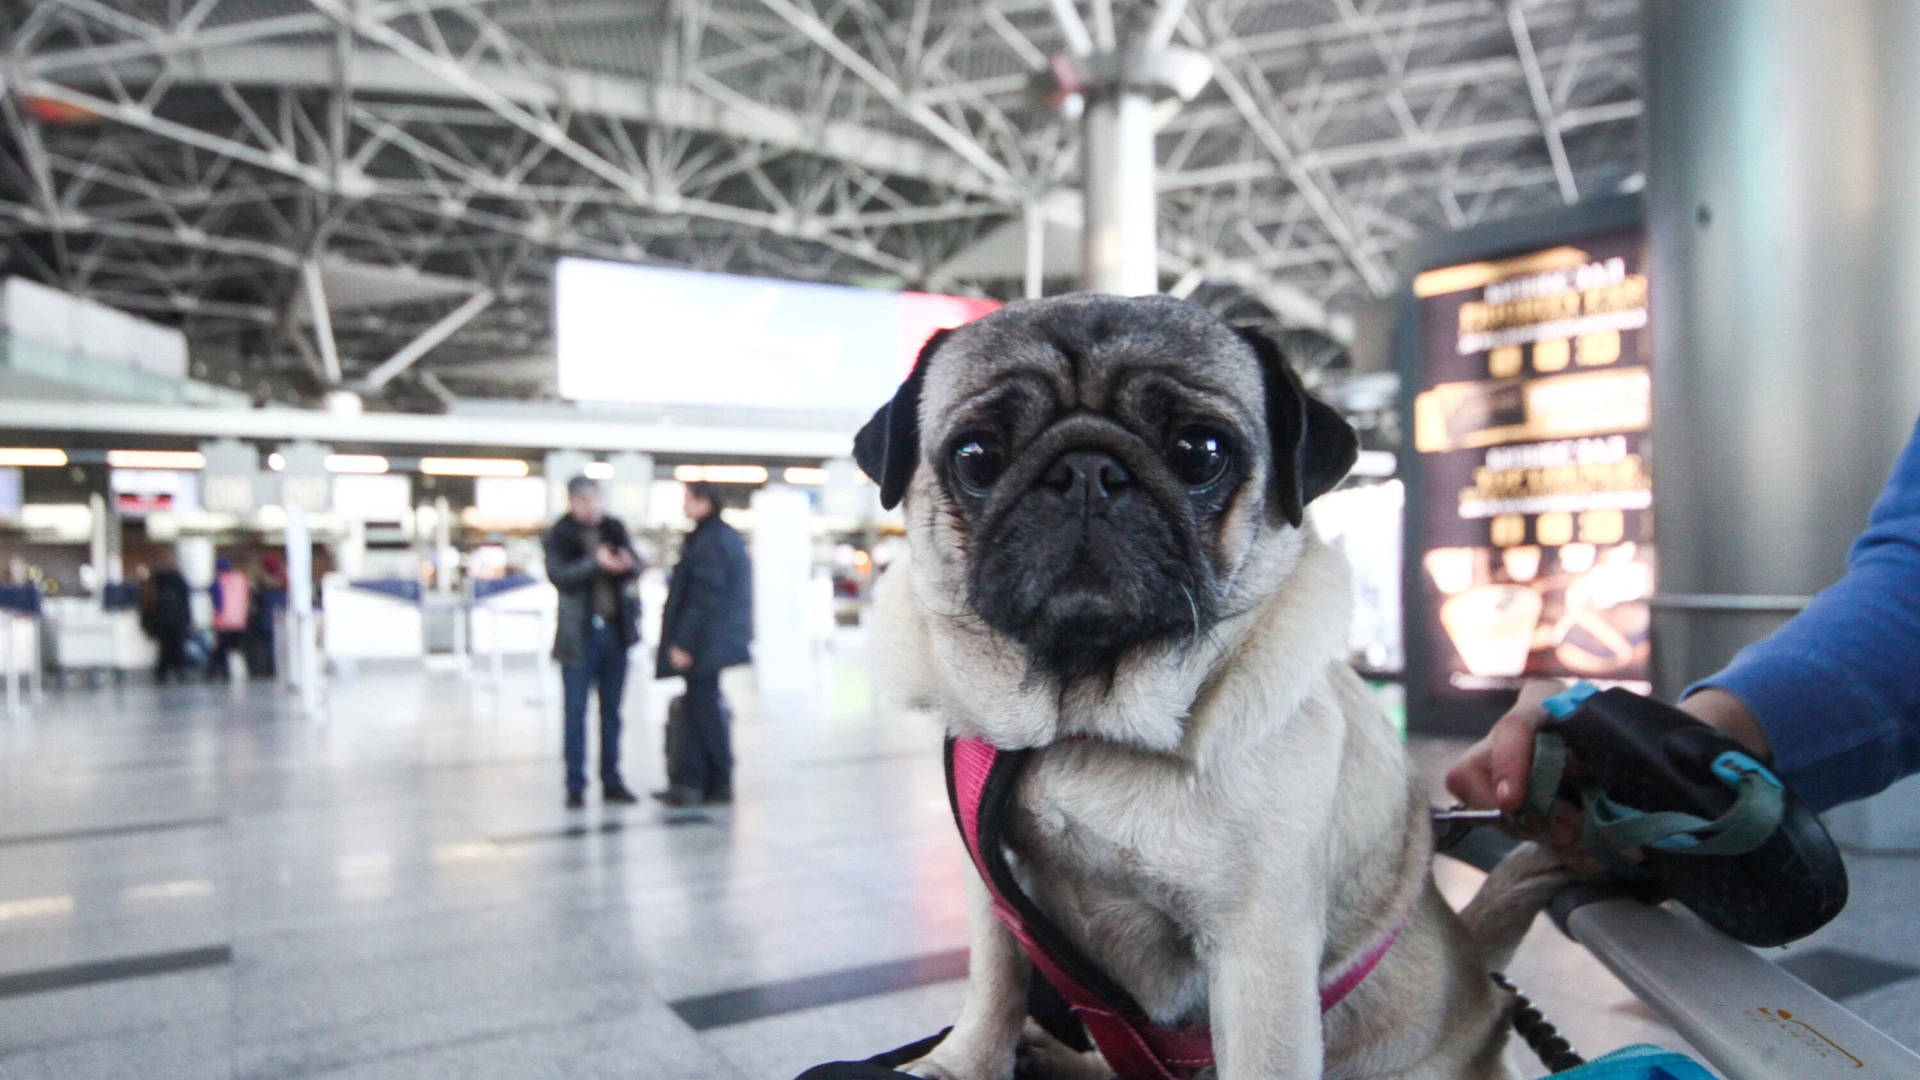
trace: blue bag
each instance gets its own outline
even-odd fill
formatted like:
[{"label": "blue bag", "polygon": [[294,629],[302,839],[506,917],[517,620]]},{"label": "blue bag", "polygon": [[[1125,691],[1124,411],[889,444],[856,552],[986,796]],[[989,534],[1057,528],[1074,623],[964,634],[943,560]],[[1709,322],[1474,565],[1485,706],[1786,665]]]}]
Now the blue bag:
[{"label": "blue bag", "polygon": [[1610,1053],[1567,1071],[1551,1074],[1551,1080],[1716,1080],[1708,1070],[1687,1056],[1649,1044],[1635,1044]]}]

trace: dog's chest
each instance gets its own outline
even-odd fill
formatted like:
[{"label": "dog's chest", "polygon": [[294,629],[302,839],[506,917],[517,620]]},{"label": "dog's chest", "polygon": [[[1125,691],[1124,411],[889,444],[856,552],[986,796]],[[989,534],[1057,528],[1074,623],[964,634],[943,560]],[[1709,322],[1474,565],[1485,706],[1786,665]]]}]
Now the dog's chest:
[{"label": "dog's chest", "polygon": [[1111,790],[1079,782],[1042,763],[1024,778],[1007,830],[1014,869],[1021,886],[1087,957],[1128,990],[1151,1016],[1163,1022],[1182,1022],[1206,1016],[1206,979],[1198,948],[1199,928],[1193,913],[1206,907],[1168,853],[1181,843],[1179,815],[1133,815]]}]

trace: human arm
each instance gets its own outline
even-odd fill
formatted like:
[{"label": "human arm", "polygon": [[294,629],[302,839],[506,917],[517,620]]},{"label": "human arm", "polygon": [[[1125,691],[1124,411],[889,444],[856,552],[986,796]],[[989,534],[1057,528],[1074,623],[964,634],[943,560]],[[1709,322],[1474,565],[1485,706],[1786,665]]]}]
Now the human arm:
[{"label": "human arm", "polygon": [[598,568],[595,552],[588,552],[575,557],[563,551],[558,539],[558,526],[545,533],[542,539],[547,574],[551,582],[563,592],[587,587]]},{"label": "human arm", "polygon": [[1764,731],[1776,773],[1817,811],[1869,796],[1920,769],[1920,426],[1913,435],[1873,511],[1869,526],[1852,548],[1847,573],[1774,634],[1740,652],[1724,670],[1690,688],[1688,702],[1714,691],[1737,698]]},{"label": "human arm", "polygon": [[623,584],[639,577],[645,565],[624,526],[616,520],[608,519],[602,523],[602,542],[595,554],[600,570],[615,582]]},{"label": "human arm", "polygon": [[682,594],[681,606],[674,621],[670,638],[662,643],[666,648],[683,650],[697,661],[724,616],[724,592],[727,582],[727,571],[721,554],[707,538],[695,534],[688,536],[675,575],[684,579],[675,583]]}]

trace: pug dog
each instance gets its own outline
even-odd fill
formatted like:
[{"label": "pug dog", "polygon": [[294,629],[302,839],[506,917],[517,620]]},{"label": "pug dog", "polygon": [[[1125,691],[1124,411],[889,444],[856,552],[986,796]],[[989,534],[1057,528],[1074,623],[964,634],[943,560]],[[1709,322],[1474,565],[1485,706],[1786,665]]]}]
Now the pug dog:
[{"label": "pug dog", "polygon": [[[936,714],[951,735],[1033,752],[1019,780],[1005,842],[1017,881],[1044,913],[1158,1025],[1210,1024],[1216,1072],[1224,1080],[1502,1077],[1508,998],[1490,981],[1558,881],[1535,861],[1509,859],[1461,916],[1449,909],[1432,882],[1428,809],[1394,729],[1345,660],[1351,597],[1345,562],[1308,527],[1306,506],[1341,480],[1356,459],[1357,437],[1336,411],[1312,396],[1272,342],[1182,300],[1081,294],[1014,304],[929,340],[907,381],[856,437],[856,457],[889,508],[904,502],[909,554],[882,579],[872,620],[877,679],[894,701]],[[989,892],[970,874],[971,960],[967,1000],[948,1038],[907,1071],[942,1080],[1008,1080],[1026,1020],[1029,962],[1013,934],[995,918]],[[1319,990],[1383,940],[1391,944],[1357,988],[1323,1016]]]}]

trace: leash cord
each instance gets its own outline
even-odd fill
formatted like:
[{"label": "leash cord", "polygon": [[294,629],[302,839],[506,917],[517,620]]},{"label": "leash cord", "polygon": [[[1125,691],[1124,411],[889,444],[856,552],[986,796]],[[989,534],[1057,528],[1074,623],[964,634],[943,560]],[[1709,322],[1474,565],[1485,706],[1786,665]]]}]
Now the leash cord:
[{"label": "leash cord", "polygon": [[1584,1065],[1585,1061],[1527,996],[1500,972],[1491,972],[1490,976],[1498,987],[1514,996],[1514,1005],[1509,1019],[1514,1029],[1551,1073],[1561,1073]]}]

